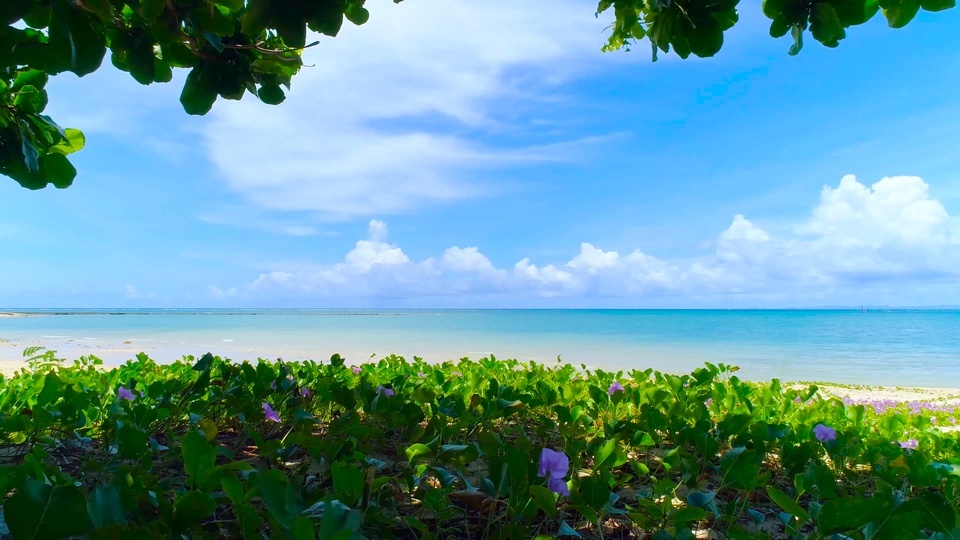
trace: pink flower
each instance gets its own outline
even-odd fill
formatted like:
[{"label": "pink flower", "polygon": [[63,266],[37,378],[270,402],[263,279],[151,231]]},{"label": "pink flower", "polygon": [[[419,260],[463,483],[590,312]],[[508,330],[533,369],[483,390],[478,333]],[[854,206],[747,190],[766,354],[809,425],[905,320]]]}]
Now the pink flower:
[{"label": "pink flower", "polygon": [[393,389],[380,385],[377,390],[380,394],[385,396],[386,397],[391,397],[396,393]]},{"label": "pink flower", "polygon": [[263,402],[262,405],[265,417],[265,419],[275,422],[279,423],[280,419],[278,414],[267,402]]},{"label": "pink flower", "polygon": [[362,371],[360,367],[358,366],[353,366],[352,369],[354,375],[359,375],[361,372]]},{"label": "pink flower", "polygon": [[426,378],[427,376],[426,374],[422,372],[418,372],[417,376],[420,378]]},{"label": "pink flower", "polygon": [[570,493],[566,483],[563,479],[569,472],[569,459],[564,453],[544,448],[540,457],[538,476],[547,478],[547,485],[549,489],[560,495],[569,496]]},{"label": "pink flower", "polygon": [[608,394],[612,396],[617,392],[621,392],[624,390],[624,386],[618,381],[614,381],[608,389]]},{"label": "pink flower", "polygon": [[820,442],[824,442],[831,441],[836,439],[836,432],[833,428],[826,426],[823,424],[818,424],[813,428],[813,432],[816,437]]},{"label": "pink flower", "polygon": [[704,403],[705,407],[709,408],[712,404],[713,403],[713,399],[712,398],[708,398]]},{"label": "pink flower", "polygon": [[120,387],[117,392],[117,396],[119,399],[131,401],[135,400],[134,394],[129,390],[124,387]]}]

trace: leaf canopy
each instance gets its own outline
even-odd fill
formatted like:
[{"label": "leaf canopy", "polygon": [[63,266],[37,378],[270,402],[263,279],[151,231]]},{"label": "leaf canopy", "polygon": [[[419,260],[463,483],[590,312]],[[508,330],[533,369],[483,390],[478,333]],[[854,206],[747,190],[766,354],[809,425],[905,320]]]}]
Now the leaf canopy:
[{"label": "leaf canopy", "polygon": [[[248,92],[270,106],[284,102],[293,77],[301,70],[303,50],[320,42],[306,43],[310,32],[336,37],[345,20],[359,26],[371,17],[361,0],[5,0],[0,8],[0,58],[0,173],[31,189],[70,187],[78,173],[66,156],[83,148],[85,140],[78,129],[62,129],[53,119],[42,114],[49,100],[45,88],[50,77],[69,71],[81,77],[100,70],[108,53],[114,67],[126,72],[143,85],[172,81],[174,69],[189,69],[180,99],[186,113],[202,116],[211,110],[218,98],[239,100]],[[725,33],[739,21],[738,0],[600,0],[595,15],[612,11],[615,19],[603,51],[628,50],[639,41],[648,40],[654,60],[671,51],[682,58],[714,56],[722,49]],[[791,34],[790,56],[800,53],[806,33],[827,47],[837,47],[850,27],[863,24],[881,11],[892,29],[904,27],[922,10],[934,12],[954,7],[957,0],[762,0],[762,11],[771,21],[769,33],[775,39]]]}]

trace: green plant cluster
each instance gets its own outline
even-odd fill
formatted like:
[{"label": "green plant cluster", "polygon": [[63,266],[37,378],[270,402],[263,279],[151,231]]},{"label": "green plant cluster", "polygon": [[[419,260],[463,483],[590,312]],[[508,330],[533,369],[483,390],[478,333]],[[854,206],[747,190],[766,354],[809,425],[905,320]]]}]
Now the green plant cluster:
[{"label": "green plant cluster", "polygon": [[302,66],[301,53],[307,45],[307,30],[334,37],[346,19],[358,25],[366,22],[370,15],[359,0],[4,0],[0,2],[0,172],[29,189],[40,189],[50,184],[63,189],[71,184],[77,172],[64,155],[83,147],[79,132],[61,129],[51,118],[42,114],[47,104],[46,84],[49,76],[70,72],[82,77],[98,70],[109,51],[111,63],[143,85],[172,81],[174,68],[190,69],[180,99],[185,112],[199,116],[208,112],[218,97],[238,101],[247,91],[268,104],[279,104],[286,98],[283,90]]},{"label": "green plant cluster", "polygon": [[692,539],[714,530],[715,538],[956,539],[960,451],[956,435],[937,430],[933,419],[898,408],[881,413],[820,396],[815,385],[801,389],[740,381],[731,367],[709,365],[681,377],[649,370],[626,373],[490,359],[431,364],[394,357],[351,368],[339,355],[324,363],[234,363],[209,355],[162,366],[144,356],[108,371],[93,357],[59,367],[50,353],[32,368],[0,382],[0,490],[6,523],[15,539],[106,538],[483,539],[613,538]]},{"label": "green plant cluster", "polygon": [[[714,56],[722,48],[725,32],[734,26],[739,18],[737,8],[740,0],[600,0],[597,13],[601,13],[613,8],[616,18],[605,50],[619,50],[645,38],[650,42],[654,62],[658,57],[658,50],[665,53],[672,50],[684,60],[692,54],[701,58]],[[793,41],[788,53],[795,56],[802,49],[804,33],[809,32],[815,40],[828,47],[837,47],[846,36],[846,29],[866,23],[881,10],[891,28],[901,28],[913,20],[920,10],[935,12],[955,7],[957,0],[762,0],[762,12],[771,20],[770,35],[776,39],[790,34]]]}]

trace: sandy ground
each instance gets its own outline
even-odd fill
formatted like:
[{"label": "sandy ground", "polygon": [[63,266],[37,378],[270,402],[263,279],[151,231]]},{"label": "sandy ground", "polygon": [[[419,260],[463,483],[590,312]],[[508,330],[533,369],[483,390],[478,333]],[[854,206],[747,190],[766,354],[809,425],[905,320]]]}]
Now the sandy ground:
[{"label": "sandy ground", "polygon": [[851,399],[857,401],[869,400],[907,402],[915,401],[951,404],[955,403],[960,404],[960,389],[952,388],[921,388],[899,387],[881,387],[834,385],[822,383],[817,383],[821,393],[826,396]]}]

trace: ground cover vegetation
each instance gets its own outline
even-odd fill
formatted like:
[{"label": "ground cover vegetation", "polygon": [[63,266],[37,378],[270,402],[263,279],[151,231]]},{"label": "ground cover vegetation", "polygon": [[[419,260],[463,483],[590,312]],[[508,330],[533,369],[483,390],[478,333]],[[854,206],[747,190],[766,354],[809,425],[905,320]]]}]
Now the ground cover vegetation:
[{"label": "ground cover vegetation", "polygon": [[[281,104],[295,74],[302,68],[302,50],[319,42],[308,42],[308,35],[336,36],[345,21],[361,26],[371,17],[362,0],[4,0],[0,2],[0,173],[30,189],[41,189],[51,184],[61,189],[70,186],[78,173],[66,156],[83,148],[85,141],[81,130],[61,127],[44,112],[48,101],[46,86],[50,76],[70,72],[82,77],[99,70],[109,50],[111,63],[143,85],[172,81],[174,69],[188,70],[180,100],[187,114],[206,115],[218,98],[239,100],[248,92],[267,104]],[[738,22],[738,0],[600,0],[596,15],[611,11],[616,15],[604,50],[621,50],[645,39],[656,61],[658,52],[709,58],[721,50],[725,32]],[[800,52],[805,34],[828,47],[837,47],[848,29],[866,22],[881,11],[892,28],[900,28],[912,20],[920,10],[939,11],[954,7],[956,0],[763,0],[762,11],[771,20],[770,36],[791,36],[790,55]]]},{"label": "ground cover vegetation", "polygon": [[685,376],[646,371],[619,372],[493,359],[432,364],[393,357],[355,366],[336,355],[326,362],[230,362],[208,355],[163,366],[144,356],[108,370],[93,357],[62,364],[53,353],[37,353],[28,369],[0,382],[0,485],[5,523],[14,539],[101,538],[485,539],[614,538],[686,539],[713,538],[960,539],[957,517],[960,454],[956,434],[942,428],[954,422],[954,406],[852,402],[823,396],[816,388],[739,380],[733,367],[709,364]]}]

